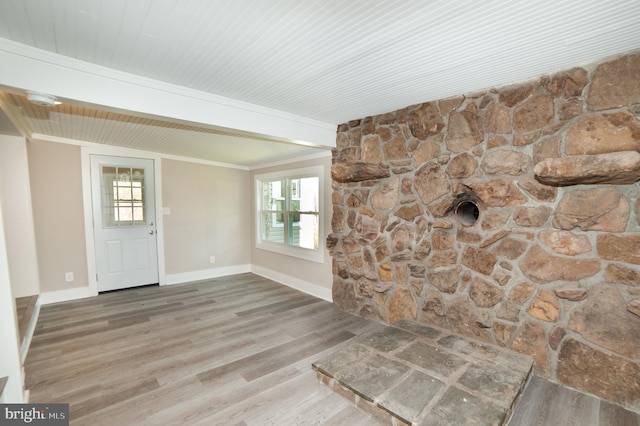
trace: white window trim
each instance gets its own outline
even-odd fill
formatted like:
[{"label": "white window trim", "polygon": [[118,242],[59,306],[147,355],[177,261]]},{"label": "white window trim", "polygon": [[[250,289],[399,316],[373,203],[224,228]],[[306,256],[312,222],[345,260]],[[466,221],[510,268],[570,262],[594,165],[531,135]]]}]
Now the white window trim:
[{"label": "white window trim", "polygon": [[[254,176],[255,198],[256,203],[255,216],[255,246],[256,248],[315,262],[324,263],[324,251],[322,243],[325,239],[324,232],[324,167],[320,166],[313,166],[311,167],[287,170],[257,175]],[[273,180],[295,178],[311,177],[316,175],[319,179],[318,219],[319,221],[319,246],[317,250],[291,246],[287,244],[280,244],[268,242],[261,239],[262,184],[263,182]]]}]

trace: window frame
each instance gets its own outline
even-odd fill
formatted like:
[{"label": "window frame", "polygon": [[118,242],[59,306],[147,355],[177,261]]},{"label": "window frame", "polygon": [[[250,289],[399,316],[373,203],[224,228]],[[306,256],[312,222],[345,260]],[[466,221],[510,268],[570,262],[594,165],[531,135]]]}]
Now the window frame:
[{"label": "window frame", "polygon": [[[255,200],[256,204],[255,213],[255,248],[264,250],[320,263],[324,263],[324,167],[320,166],[312,166],[310,167],[286,170],[256,175],[254,177]],[[263,183],[278,180],[292,180],[310,177],[318,177],[318,249],[311,249],[302,247],[292,246],[286,238],[282,244],[264,240],[262,238],[262,233],[261,222],[263,211],[271,211],[271,209],[264,209],[262,205],[263,201]],[[286,217],[291,200],[286,198],[291,194],[286,194],[284,214]]]},{"label": "window frame", "polygon": [[[144,168],[107,164],[102,164],[99,169],[100,177],[100,188],[103,208],[102,215],[102,225],[105,229],[130,228],[142,227],[146,226],[147,220],[147,190],[145,183]],[[121,214],[123,210],[130,210],[132,216],[130,220],[126,219],[122,219]],[[127,188],[130,192],[130,198],[120,198],[121,192],[126,192]],[[122,180],[122,170],[127,170],[127,180]],[[138,208],[141,212],[141,218],[136,220],[136,211]],[[134,171],[142,171],[141,177],[134,178],[135,174]],[[140,193],[140,199],[137,199],[135,195],[137,189]],[[113,169],[113,173],[105,171],[108,168]],[[140,185],[133,185],[136,183]]]}]

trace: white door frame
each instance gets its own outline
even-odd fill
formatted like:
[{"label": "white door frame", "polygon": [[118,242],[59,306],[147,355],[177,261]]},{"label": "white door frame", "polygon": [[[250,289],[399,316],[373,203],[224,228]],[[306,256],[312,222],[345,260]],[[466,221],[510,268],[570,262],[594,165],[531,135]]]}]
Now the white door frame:
[{"label": "white door frame", "polygon": [[133,157],[154,160],[155,198],[155,212],[157,231],[158,279],[161,286],[166,284],[166,277],[164,251],[164,234],[162,202],[161,155],[149,152],[116,147],[100,146],[93,144],[89,146],[81,146],[81,155],[82,187],[84,213],[87,262],[90,295],[98,295],[95,242],[93,226],[93,214],[91,184],[91,155],[100,155]]},{"label": "white door frame", "polygon": [[[98,276],[98,290],[102,292],[142,286],[158,283],[157,246],[155,211],[155,197],[154,160],[135,157],[91,155],[91,177],[94,218],[93,222]],[[131,220],[122,227],[118,213],[123,209],[117,208],[105,217],[104,209],[121,203],[113,203],[114,198],[119,200],[124,193],[113,187],[117,181],[118,187],[122,186],[120,173],[125,170],[128,172],[127,187],[129,196],[124,199]],[[139,185],[138,196],[136,196],[135,185]],[[135,200],[139,200],[140,208],[136,208]],[[105,173],[105,169],[114,169]]]}]

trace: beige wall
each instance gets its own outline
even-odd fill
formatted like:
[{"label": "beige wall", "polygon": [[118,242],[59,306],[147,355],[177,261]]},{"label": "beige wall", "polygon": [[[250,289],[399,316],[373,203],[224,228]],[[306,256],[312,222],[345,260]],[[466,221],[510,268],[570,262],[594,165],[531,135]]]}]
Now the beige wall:
[{"label": "beige wall", "polygon": [[13,296],[18,297],[33,295],[39,293],[39,280],[29,181],[29,175],[26,146],[24,137],[0,135],[0,172],[2,184],[1,193],[6,242],[8,249],[7,255]]},{"label": "beige wall", "polygon": [[[249,171],[164,159],[162,163],[162,198],[164,208],[169,208],[170,214],[163,216],[164,226],[165,265],[167,275],[247,264],[251,261],[249,251],[250,196]],[[209,263],[210,256],[215,256],[215,264]]]},{"label": "beige wall", "polygon": [[[76,146],[35,140],[27,142],[34,222],[40,281],[40,292],[47,292],[88,286],[88,278],[83,210],[81,165],[80,158],[80,147]],[[74,282],[65,282],[65,272],[74,272]]]},{"label": "beige wall", "polygon": [[[317,159],[298,162],[280,166],[252,170],[251,175],[251,233],[250,237],[251,253],[251,261],[252,265],[263,268],[328,289],[332,287],[332,277],[331,258],[326,248],[325,241],[331,230],[331,216],[332,212],[331,193],[331,178],[330,173],[331,157]],[[324,252],[324,263],[319,263],[305,260],[260,249],[255,247],[256,218],[255,214],[256,208],[254,180],[255,175],[291,169],[295,169],[315,166],[324,166],[324,192],[323,205],[324,223],[323,234],[320,239],[321,248]]]},{"label": "beige wall", "polygon": [[[321,159],[311,160],[284,166],[259,169],[252,172],[175,160],[163,159],[161,163],[162,207],[170,211],[163,216],[165,271],[167,276],[201,272],[204,277],[212,270],[252,265],[323,288],[330,294],[332,273],[330,257],[323,244],[330,230],[331,204],[330,156]],[[80,146],[35,140],[27,143],[35,233],[41,293],[88,286],[88,279],[82,196]],[[324,263],[318,263],[256,249],[254,238],[255,226],[253,176],[257,174],[318,165],[325,166],[324,212],[325,216],[322,248],[325,252]],[[65,282],[65,272],[74,272],[75,281]],[[215,264],[210,264],[210,256],[215,256]]]}]

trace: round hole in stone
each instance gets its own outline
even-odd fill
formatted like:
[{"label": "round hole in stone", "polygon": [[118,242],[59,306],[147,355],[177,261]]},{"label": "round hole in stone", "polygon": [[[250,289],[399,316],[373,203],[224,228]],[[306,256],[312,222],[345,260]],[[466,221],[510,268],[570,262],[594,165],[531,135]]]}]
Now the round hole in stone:
[{"label": "round hole in stone", "polygon": [[480,212],[478,205],[472,201],[465,201],[456,206],[455,214],[457,218],[460,223],[466,226],[471,226],[475,224],[479,218]]}]

